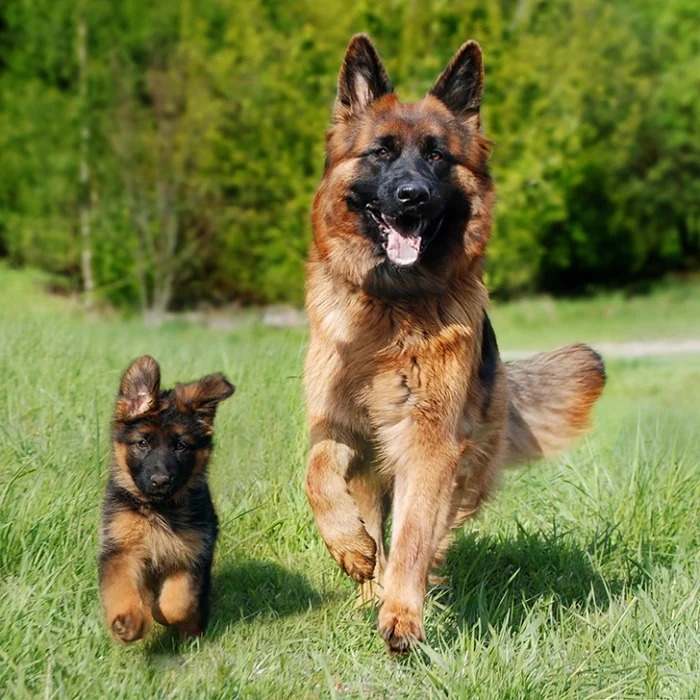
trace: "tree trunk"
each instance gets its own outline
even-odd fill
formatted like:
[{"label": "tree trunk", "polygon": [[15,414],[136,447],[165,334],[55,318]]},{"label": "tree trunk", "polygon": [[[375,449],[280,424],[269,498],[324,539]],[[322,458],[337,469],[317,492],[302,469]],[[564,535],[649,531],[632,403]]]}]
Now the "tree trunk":
[{"label": "tree trunk", "polygon": [[682,256],[682,266],[690,268],[700,253],[700,245],[698,245],[698,241],[694,241],[690,229],[687,218],[679,218],[677,221],[677,229]]},{"label": "tree trunk", "polygon": [[84,289],[84,306],[88,311],[93,307],[94,299],[94,280],[92,264],[91,231],[91,184],[89,162],[89,147],[90,135],[87,81],[87,24],[81,8],[81,12],[78,22],[78,44],[77,48],[79,73],[79,87],[81,102],[82,123],[81,128],[81,143],[79,177],[79,215],[82,250],[81,251],[81,267]]}]

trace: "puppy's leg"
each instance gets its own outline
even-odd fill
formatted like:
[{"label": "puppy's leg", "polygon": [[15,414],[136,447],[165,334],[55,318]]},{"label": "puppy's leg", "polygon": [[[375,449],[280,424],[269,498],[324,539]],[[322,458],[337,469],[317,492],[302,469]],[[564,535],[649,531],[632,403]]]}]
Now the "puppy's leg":
[{"label": "puppy's leg", "polygon": [[144,603],[140,590],[143,580],[143,565],[139,558],[128,552],[115,552],[102,555],[99,566],[99,577],[101,593],[108,627],[117,640],[127,643],[140,639],[147,633],[152,620],[150,611]]},{"label": "puppy's leg", "polygon": [[334,429],[326,423],[318,421],[311,429],[312,446],[307,465],[306,484],[306,493],[311,506],[318,529],[330,553],[345,572],[360,584],[368,580],[374,575],[377,545],[364,526],[358,506],[348,490],[347,478],[350,468],[360,456],[356,443],[341,431]]},{"label": "puppy's leg", "polygon": [[169,575],[162,583],[160,590],[153,603],[153,617],[161,624],[167,626],[177,626],[181,631],[189,636],[196,636],[202,633],[203,628],[199,604],[200,600],[201,574],[188,570],[182,570]]},{"label": "puppy's leg", "polygon": [[195,610],[189,618],[183,622],[177,625],[179,632],[185,636],[194,637],[204,634],[209,621],[210,609],[211,581],[211,569],[213,560],[213,556],[209,555],[206,561],[194,571],[192,573],[193,586],[197,599],[197,605]]},{"label": "puppy's leg", "polygon": [[375,541],[377,549],[373,579],[365,582],[360,585],[358,593],[358,607],[380,599],[386,562],[384,539],[385,524],[390,505],[388,478],[384,477],[368,464],[364,464],[348,481],[348,488],[357,504],[366,529],[371,538]]},{"label": "puppy's leg", "polygon": [[378,624],[380,632],[392,652],[403,652],[408,650],[413,642],[424,638],[423,609],[428,573],[441,541],[448,532],[454,512],[453,492],[461,448],[447,440],[433,440],[432,445],[418,432],[417,438],[406,452],[396,470],[394,491],[392,536],[388,567],[384,579],[383,603],[379,611]]}]

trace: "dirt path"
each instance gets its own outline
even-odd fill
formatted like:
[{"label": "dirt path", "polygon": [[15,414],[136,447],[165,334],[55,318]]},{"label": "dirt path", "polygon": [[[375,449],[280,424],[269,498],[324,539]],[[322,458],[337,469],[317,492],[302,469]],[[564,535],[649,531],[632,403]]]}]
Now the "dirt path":
[{"label": "dirt path", "polygon": [[[700,354],[700,339],[685,339],[681,340],[663,339],[651,341],[611,342],[592,342],[591,345],[604,357],[632,358],[692,354]],[[506,350],[501,352],[502,358],[506,360],[522,359],[534,355],[537,351],[512,351]]]}]

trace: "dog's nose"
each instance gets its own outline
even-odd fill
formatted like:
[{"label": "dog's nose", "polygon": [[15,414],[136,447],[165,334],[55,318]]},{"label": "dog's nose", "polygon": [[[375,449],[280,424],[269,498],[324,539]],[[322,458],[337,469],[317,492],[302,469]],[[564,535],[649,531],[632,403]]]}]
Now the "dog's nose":
[{"label": "dog's nose", "polygon": [[154,488],[161,489],[166,487],[170,485],[171,478],[167,475],[153,475],[151,478],[151,486]]},{"label": "dog's nose", "polygon": [[417,205],[422,204],[428,201],[430,194],[428,187],[424,184],[420,182],[409,182],[399,186],[397,190],[397,197],[399,201],[406,204]]}]

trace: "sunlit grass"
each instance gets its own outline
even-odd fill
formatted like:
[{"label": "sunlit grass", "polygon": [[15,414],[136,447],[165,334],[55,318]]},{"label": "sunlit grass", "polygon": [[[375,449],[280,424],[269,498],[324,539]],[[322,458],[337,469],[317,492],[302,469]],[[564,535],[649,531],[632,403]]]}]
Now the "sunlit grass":
[{"label": "sunlit grass", "polygon": [[700,279],[692,283],[660,282],[647,293],[629,296],[622,292],[612,292],[589,298],[555,300],[545,296],[514,301],[507,304],[494,303],[491,314],[501,346],[510,349],[544,349],[552,344],[575,341],[597,342],[602,341],[621,342],[625,341],[700,338]]},{"label": "sunlit grass", "polygon": [[[445,566],[446,582],[430,591],[427,607],[427,643],[422,653],[405,660],[389,659],[375,631],[373,614],[355,611],[352,583],[333,564],[315,529],[301,485],[307,446],[300,382],[305,333],[248,328],[219,333],[181,324],[144,329],[138,321],[88,321],[51,299],[48,311],[33,285],[20,275],[11,284],[13,298],[0,313],[0,684],[5,697],[446,697],[519,698],[698,697],[700,682],[700,452],[697,398],[700,394],[700,357],[610,362],[609,381],[590,437],[558,460],[505,474],[499,494],[459,536]],[[124,649],[112,643],[102,623],[96,579],[97,528],[100,498],[107,471],[109,415],[119,375],[130,359],[146,351],[161,361],[165,384],[222,370],[239,386],[236,395],[220,408],[211,482],[222,524],[214,571],[215,598],[211,628],[203,640],[182,643],[160,627],[144,642]],[[584,340],[588,321],[566,316],[557,337]],[[517,323],[505,317],[504,330],[517,342]],[[6,277],[0,274],[0,290],[8,300]]]}]

